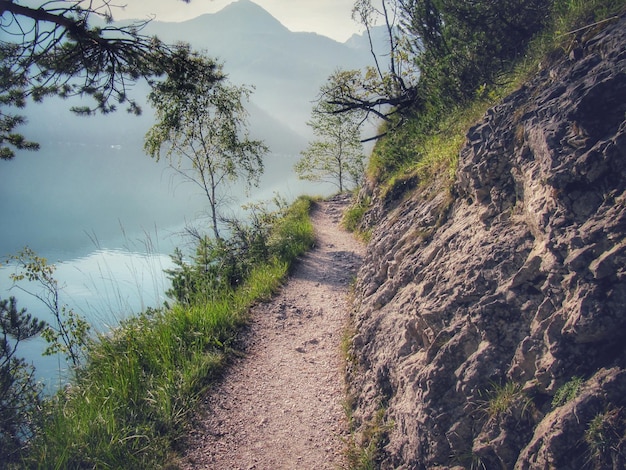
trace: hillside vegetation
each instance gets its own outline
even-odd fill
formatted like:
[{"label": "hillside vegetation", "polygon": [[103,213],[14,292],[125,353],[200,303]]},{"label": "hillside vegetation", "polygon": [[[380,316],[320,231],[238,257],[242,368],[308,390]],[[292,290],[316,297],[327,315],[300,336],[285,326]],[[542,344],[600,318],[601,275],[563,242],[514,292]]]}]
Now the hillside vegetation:
[{"label": "hillside vegetation", "polygon": [[313,244],[313,229],[308,216],[311,199],[301,198],[290,206],[281,206],[274,212],[257,206],[249,224],[238,223],[230,239],[217,243],[206,238],[198,243],[196,257],[191,263],[179,260],[178,267],[169,273],[173,282],[171,296],[178,302],[156,310],[151,309],[127,320],[110,333],[100,336],[88,345],[86,362],[75,371],[75,378],[67,388],[45,403],[43,413],[39,417],[41,427],[27,448],[18,453],[7,455],[0,467],[23,468],[161,468],[174,452],[199,396],[216,379],[235,351],[238,331],[248,320],[248,311],[254,303],[270,297],[280,285],[295,258]]},{"label": "hillside vegetation", "polygon": [[[626,464],[626,358],[624,351],[626,287],[626,16],[625,0],[544,0],[513,1],[409,0],[385,2],[406,8],[402,29],[411,45],[399,39],[390,57],[391,73],[371,69],[365,75],[336,73],[350,81],[334,99],[336,104],[369,112],[383,104],[385,123],[367,170],[367,181],[344,221],[368,241],[367,255],[354,285],[352,322],[346,346],[348,393],[345,407],[351,428],[347,457],[352,468],[484,468],[624,468]],[[281,204],[275,212],[254,205],[247,224],[231,220],[228,239],[200,237],[191,261],[177,251],[169,295],[176,303],[148,310],[86,344],[86,360],[69,386],[33,414],[32,436],[16,436],[28,446],[15,446],[0,465],[12,468],[175,468],[177,447],[199,396],[219,375],[237,349],[238,331],[246,324],[250,306],[275,292],[295,258],[313,244],[313,230],[308,215],[311,200],[303,197],[288,208]],[[371,2],[358,0],[355,5],[367,19]]]},{"label": "hillside vegetation", "polygon": [[[528,51],[492,75],[494,80],[453,95],[427,94],[418,110],[377,144],[369,166],[369,180],[346,219],[371,241],[355,287],[354,329],[348,371],[352,422],[355,432],[351,457],[354,468],[623,468],[626,461],[625,359],[622,341],[626,329],[624,276],[626,105],[626,16],[623,1],[569,2],[556,2],[552,16],[530,42]],[[429,91],[448,84],[434,79]]]}]

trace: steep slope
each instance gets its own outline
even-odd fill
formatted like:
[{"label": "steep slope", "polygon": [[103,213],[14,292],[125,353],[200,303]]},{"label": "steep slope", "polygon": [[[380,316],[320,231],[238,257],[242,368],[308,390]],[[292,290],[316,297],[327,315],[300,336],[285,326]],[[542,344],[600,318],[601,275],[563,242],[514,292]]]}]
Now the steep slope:
[{"label": "steep slope", "polygon": [[566,57],[556,58],[532,80],[490,111],[469,132],[463,149],[452,198],[432,185],[419,187],[403,198],[380,198],[372,188],[375,204],[368,217],[373,221],[373,236],[356,285],[354,358],[349,376],[355,400],[354,420],[363,432],[382,431],[380,468],[547,468],[570,469],[585,467],[623,468],[626,463],[626,357],[624,343],[626,321],[626,16],[615,21],[579,32],[579,46]]}]

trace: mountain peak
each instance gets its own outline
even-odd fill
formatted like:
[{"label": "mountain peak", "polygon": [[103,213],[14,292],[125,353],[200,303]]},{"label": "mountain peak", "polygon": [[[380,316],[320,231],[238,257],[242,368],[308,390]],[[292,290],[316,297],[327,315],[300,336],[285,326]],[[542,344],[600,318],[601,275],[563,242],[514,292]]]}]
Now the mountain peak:
[{"label": "mountain peak", "polygon": [[239,0],[232,2],[214,15],[225,23],[238,30],[253,30],[257,32],[279,32],[288,31],[288,29],[262,7],[250,0]]}]

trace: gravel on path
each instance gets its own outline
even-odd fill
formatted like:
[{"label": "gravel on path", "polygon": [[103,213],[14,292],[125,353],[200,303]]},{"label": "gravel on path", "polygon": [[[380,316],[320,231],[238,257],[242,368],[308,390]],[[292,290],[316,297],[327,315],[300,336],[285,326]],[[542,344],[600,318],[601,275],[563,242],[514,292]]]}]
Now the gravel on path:
[{"label": "gravel on path", "polygon": [[223,379],[202,398],[196,420],[189,436],[181,468],[223,470],[230,469],[337,469],[343,466],[344,441],[348,431],[342,404],[344,396],[344,380],[340,344],[349,316],[348,294],[350,286],[362,261],[364,246],[339,226],[342,213],[350,200],[349,196],[341,195],[316,204],[311,215],[316,235],[315,247],[299,260],[281,290],[271,301],[253,307],[250,326],[245,334],[245,356],[235,360]]}]

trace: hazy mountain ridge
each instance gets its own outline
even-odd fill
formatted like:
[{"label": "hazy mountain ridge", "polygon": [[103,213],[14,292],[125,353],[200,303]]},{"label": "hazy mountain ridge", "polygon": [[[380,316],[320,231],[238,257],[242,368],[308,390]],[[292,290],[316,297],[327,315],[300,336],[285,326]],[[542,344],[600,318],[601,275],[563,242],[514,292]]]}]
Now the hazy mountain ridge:
[{"label": "hazy mountain ridge", "polygon": [[[120,233],[120,223],[130,231],[148,226],[183,223],[193,219],[203,207],[202,200],[194,197],[192,188],[174,183],[162,164],[157,165],[143,153],[143,136],[153,122],[153,112],[141,97],[149,93],[146,85],[139,84],[130,91],[132,96],[144,102],[144,114],[139,117],[129,115],[122,109],[108,116],[76,117],[69,110],[74,102],[52,99],[28,106],[26,112],[29,123],[21,129],[28,137],[41,143],[42,148],[36,155],[21,152],[14,161],[3,164],[5,183],[0,190],[3,214],[11,215],[17,223],[0,238],[0,253],[12,252],[27,244],[39,251],[63,251],[75,248],[82,242],[89,249],[90,243],[84,232],[94,232],[103,240]],[[316,34],[291,32],[262,8],[248,0],[239,0],[217,13],[204,15],[182,23],[151,22],[143,33],[157,35],[167,42],[184,41],[225,63],[224,69],[234,83],[252,85],[254,89],[249,106],[251,131],[255,138],[265,140],[272,153],[267,158],[263,192],[281,191],[287,181],[296,181],[291,168],[311,137],[306,123],[320,87],[335,68],[360,68],[369,61],[368,54],[356,54],[348,46]],[[306,188],[312,185],[298,183],[286,188],[288,192]],[[94,166],[105,165],[104,171],[93,171]]]},{"label": "hazy mountain ridge", "polygon": [[389,35],[387,27],[381,25],[372,27],[370,32],[372,43],[370,45],[370,39],[366,31],[359,34],[353,34],[344,44],[351,49],[365,51],[370,53],[372,44],[373,45],[376,53],[381,54],[385,53],[384,48],[389,44]]},{"label": "hazy mountain ridge", "polygon": [[315,33],[291,32],[262,8],[248,0],[238,0],[217,13],[204,15],[189,21],[177,23],[152,22],[146,32],[156,35],[167,42],[175,42],[183,38],[196,48],[225,63],[224,69],[234,83],[254,85],[255,90],[252,101],[297,132],[308,135],[305,123],[308,118],[320,87],[328,76],[337,68],[362,68],[371,61],[369,50],[359,50]]},{"label": "hazy mountain ridge", "polygon": [[256,33],[271,32],[281,31],[287,33],[290,31],[269,13],[257,4],[249,0],[239,0],[228,5],[215,14],[208,14],[202,15],[186,23],[190,26],[194,23],[203,23],[207,18],[214,19],[217,25],[223,24],[228,26],[230,30],[245,33],[252,31]]}]

